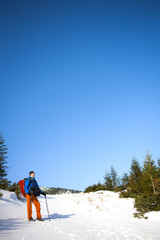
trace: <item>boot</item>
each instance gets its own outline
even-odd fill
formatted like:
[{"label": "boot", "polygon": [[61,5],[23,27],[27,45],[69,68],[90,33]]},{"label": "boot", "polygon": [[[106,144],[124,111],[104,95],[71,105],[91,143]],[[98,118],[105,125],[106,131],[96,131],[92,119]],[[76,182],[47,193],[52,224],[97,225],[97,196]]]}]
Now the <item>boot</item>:
[{"label": "boot", "polygon": [[36,219],[39,221],[44,221],[41,217]]}]

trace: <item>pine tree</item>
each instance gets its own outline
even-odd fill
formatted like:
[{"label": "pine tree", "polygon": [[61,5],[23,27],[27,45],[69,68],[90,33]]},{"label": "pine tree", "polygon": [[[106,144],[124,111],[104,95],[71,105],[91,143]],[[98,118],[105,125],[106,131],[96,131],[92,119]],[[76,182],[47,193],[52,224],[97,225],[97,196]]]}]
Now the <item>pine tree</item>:
[{"label": "pine tree", "polygon": [[129,190],[131,198],[132,197],[133,197],[140,193],[141,192],[142,178],[142,171],[141,167],[139,163],[136,159],[133,158],[132,161],[130,170],[129,181],[128,185],[130,190]]},{"label": "pine tree", "polygon": [[138,193],[135,199],[135,208],[136,208],[138,212],[134,214],[134,216],[139,217],[144,217],[144,214],[150,211],[159,211],[160,209],[160,198],[159,179],[159,170],[155,163],[156,162],[152,159],[152,155],[150,155],[148,151],[147,152],[143,166],[142,173],[141,190],[142,191]]},{"label": "pine tree", "polygon": [[126,190],[129,184],[129,175],[126,173],[124,173],[121,179],[122,190]]},{"label": "pine tree", "polygon": [[160,185],[156,183],[158,183],[159,176],[158,175],[158,168],[155,163],[156,162],[152,159],[152,155],[150,155],[148,151],[147,152],[144,163],[143,170],[143,183],[144,191],[152,193],[155,195],[156,195],[158,190],[158,185]]},{"label": "pine tree", "polygon": [[126,198],[130,197],[129,184],[129,175],[126,173],[124,173],[121,179],[121,186],[119,187],[120,195],[121,198]]},{"label": "pine tree", "polygon": [[113,186],[111,177],[110,173],[106,172],[104,177],[105,183],[104,183],[107,190],[113,190]]},{"label": "pine tree", "polygon": [[9,168],[5,165],[7,165],[7,160],[6,162],[7,156],[7,150],[8,150],[6,145],[5,144],[4,138],[3,138],[1,134],[0,135],[0,189],[7,189],[9,185],[9,182],[6,177],[7,175],[6,169]]},{"label": "pine tree", "polygon": [[112,165],[111,168],[111,173],[110,173],[112,181],[113,187],[114,189],[118,187],[119,185],[119,179],[118,175],[116,171],[113,167]]},{"label": "pine tree", "polygon": [[104,177],[105,183],[106,188],[109,190],[115,190],[119,185],[119,179],[118,175],[116,171],[113,167],[114,166],[111,166],[111,170],[110,173],[107,173],[107,171]]}]

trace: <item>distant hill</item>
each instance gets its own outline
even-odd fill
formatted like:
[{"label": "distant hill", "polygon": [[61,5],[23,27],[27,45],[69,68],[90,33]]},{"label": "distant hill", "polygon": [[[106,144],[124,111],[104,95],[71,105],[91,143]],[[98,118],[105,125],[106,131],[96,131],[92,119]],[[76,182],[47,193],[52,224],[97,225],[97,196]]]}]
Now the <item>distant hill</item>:
[{"label": "distant hill", "polygon": [[73,193],[79,193],[82,191],[68,189],[60,188],[56,188],[50,187],[52,188],[44,187],[40,187],[42,191],[43,191],[47,194],[51,194],[55,195],[58,194]]}]

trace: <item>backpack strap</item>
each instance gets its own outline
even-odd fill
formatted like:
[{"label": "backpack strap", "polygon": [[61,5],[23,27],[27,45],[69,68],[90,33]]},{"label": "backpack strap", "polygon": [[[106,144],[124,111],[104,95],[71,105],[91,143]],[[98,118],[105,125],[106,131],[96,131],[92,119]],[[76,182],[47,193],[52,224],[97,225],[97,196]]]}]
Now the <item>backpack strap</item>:
[{"label": "backpack strap", "polygon": [[29,187],[32,181],[30,178],[24,178],[24,180],[29,180],[29,184],[28,187]]}]

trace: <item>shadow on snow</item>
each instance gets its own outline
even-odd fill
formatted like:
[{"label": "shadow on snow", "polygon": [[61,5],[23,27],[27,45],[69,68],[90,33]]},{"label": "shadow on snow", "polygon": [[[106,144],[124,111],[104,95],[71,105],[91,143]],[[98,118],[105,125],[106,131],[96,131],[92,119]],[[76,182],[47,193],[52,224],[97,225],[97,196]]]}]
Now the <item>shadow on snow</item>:
[{"label": "shadow on snow", "polygon": [[[69,218],[76,215],[77,214],[71,214],[63,215],[56,213],[48,215],[50,216],[50,219],[62,219]],[[47,217],[45,218],[43,219],[46,220],[49,218]]]},{"label": "shadow on snow", "polygon": [[20,228],[27,223],[22,222],[20,219],[13,218],[10,218],[8,219],[0,219],[0,234],[2,234],[6,231],[10,230],[14,230]]}]

